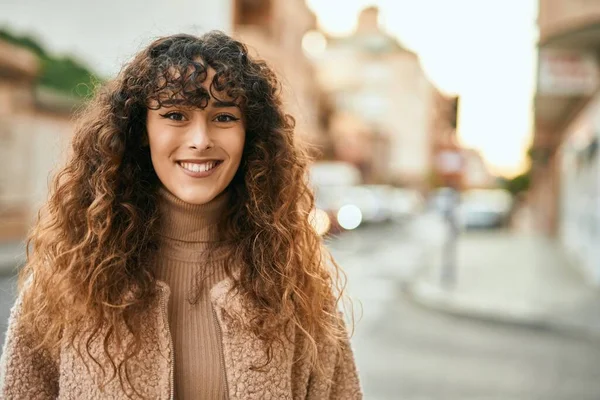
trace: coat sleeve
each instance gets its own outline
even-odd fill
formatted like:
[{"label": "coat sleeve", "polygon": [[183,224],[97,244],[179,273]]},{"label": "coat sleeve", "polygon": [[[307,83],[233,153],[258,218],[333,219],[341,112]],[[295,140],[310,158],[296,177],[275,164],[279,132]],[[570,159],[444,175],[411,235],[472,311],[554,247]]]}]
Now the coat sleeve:
[{"label": "coat sleeve", "polygon": [[332,400],[357,400],[363,398],[356,363],[348,335],[347,330],[343,321],[343,316],[340,314],[341,323],[344,324],[344,337],[341,343],[340,350],[337,352],[336,361],[333,372],[331,389],[329,398]]},{"label": "coat sleeve", "polygon": [[317,340],[317,345],[324,364],[325,375],[312,371],[308,380],[307,399],[323,400],[327,399],[332,400],[361,400],[363,396],[361,388],[356,364],[345,324],[341,313],[339,317],[343,328],[343,338],[335,344],[328,341]]},{"label": "coat sleeve", "polygon": [[21,323],[22,292],[17,299],[11,311],[7,332],[0,360],[0,398],[6,400],[49,400],[58,398],[58,362],[50,356],[49,352],[44,350],[34,350],[36,343]]}]

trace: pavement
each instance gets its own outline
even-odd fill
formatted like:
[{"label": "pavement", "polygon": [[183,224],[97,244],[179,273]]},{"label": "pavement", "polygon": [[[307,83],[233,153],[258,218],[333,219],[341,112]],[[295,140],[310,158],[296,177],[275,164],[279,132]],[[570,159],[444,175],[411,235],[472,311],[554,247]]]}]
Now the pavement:
[{"label": "pavement", "polygon": [[462,233],[457,242],[456,253],[456,277],[454,286],[442,283],[443,267],[441,246],[431,244],[428,258],[423,268],[405,288],[408,297],[421,306],[454,315],[493,322],[547,329],[578,336],[600,339],[600,289],[592,286],[578,267],[555,240],[530,233],[522,233],[506,231]]},{"label": "pavement", "polygon": [[[472,313],[452,313],[449,307],[443,309],[418,302],[419,298],[406,292],[416,283],[423,282],[427,272],[435,276],[434,263],[440,260],[439,244],[445,233],[445,225],[433,214],[407,224],[366,227],[342,235],[328,245],[339,263],[345,269],[348,278],[347,295],[353,300],[355,316],[352,343],[366,399],[375,400],[403,399],[408,400],[440,399],[447,400],[564,400],[568,399],[595,400],[600,399],[600,348],[596,339],[577,337],[527,324],[501,323],[494,319],[474,317]],[[468,243],[474,245],[472,255],[492,251],[510,235],[505,232],[480,232],[461,238],[462,248]],[[563,272],[579,283],[577,271],[562,267]],[[523,247],[534,252],[538,242]],[[581,285],[575,285],[574,292],[580,294]],[[493,287],[494,279],[490,278],[489,286]],[[472,265],[479,265],[478,260],[472,260]],[[489,242],[489,246],[481,247],[484,242]]]}]

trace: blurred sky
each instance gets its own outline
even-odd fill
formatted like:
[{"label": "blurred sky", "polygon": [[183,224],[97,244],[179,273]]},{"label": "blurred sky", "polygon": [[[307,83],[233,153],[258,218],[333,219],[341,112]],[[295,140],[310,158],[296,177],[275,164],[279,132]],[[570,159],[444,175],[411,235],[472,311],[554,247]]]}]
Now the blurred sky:
[{"label": "blurred sky", "polygon": [[317,15],[322,29],[333,34],[348,34],[355,28],[357,15],[362,8],[371,5],[380,6],[382,28],[397,36],[402,44],[418,53],[425,71],[436,86],[446,92],[459,94],[461,98],[460,135],[464,144],[480,150],[493,172],[511,175],[518,173],[526,167],[526,150],[530,144],[532,121],[532,101],[536,63],[537,19],[537,0],[314,0],[306,1]]},{"label": "blurred sky", "polygon": [[[380,7],[383,27],[420,55],[423,66],[433,82],[444,91],[461,94],[461,121],[460,134],[465,144],[481,150],[495,173],[514,174],[524,167],[524,154],[530,140],[531,108],[535,54],[537,1],[531,0],[307,0],[308,5],[315,11],[323,28],[332,33],[340,34],[352,32],[358,12],[367,5],[375,4]],[[116,0],[94,1],[64,0],[0,0],[0,26],[5,26],[18,33],[34,33],[50,50],[75,54],[96,71],[106,76],[114,75],[122,64],[153,37],[182,31],[197,33],[231,24],[231,1],[173,0]]]}]

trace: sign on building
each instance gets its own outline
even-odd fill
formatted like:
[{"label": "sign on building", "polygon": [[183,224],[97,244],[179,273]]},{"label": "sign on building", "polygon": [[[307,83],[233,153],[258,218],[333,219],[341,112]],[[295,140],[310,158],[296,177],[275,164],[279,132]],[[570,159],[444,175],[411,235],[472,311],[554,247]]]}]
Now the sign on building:
[{"label": "sign on building", "polygon": [[543,95],[574,96],[590,95],[594,92],[598,85],[598,64],[594,55],[588,52],[574,50],[542,49],[539,54],[538,93]]}]

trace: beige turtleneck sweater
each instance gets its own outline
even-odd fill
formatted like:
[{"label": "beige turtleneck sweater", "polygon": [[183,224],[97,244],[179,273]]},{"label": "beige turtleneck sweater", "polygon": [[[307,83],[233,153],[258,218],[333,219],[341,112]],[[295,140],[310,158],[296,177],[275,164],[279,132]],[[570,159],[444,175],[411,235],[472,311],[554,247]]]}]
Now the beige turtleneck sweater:
[{"label": "beige turtleneck sweater", "polygon": [[[218,241],[217,228],[218,219],[227,203],[228,193],[223,193],[209,203],[202,205],[194,205],[183,202],[165,189],[160,188],[161,244],[156,266],[157,279],[164,281],[170,286],[171,292],[168,307],[169,323],[174,346],[175,370],[175,392],[177,400],[202,399],[225,399],[225,373],[222,357],[222,347],[220,333],[209,297],[209,290],[215,284],[225,278],[223,257],[212,252],[210,260],[206,251],[209,245]],[[201,289],[199,297],[193,296],[197,287]]]}]

